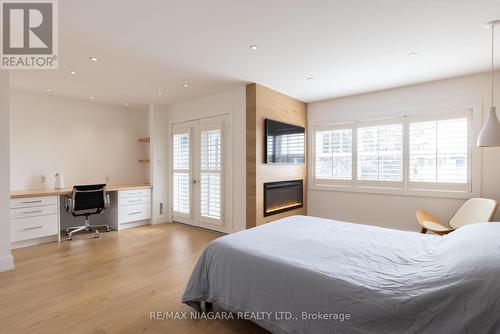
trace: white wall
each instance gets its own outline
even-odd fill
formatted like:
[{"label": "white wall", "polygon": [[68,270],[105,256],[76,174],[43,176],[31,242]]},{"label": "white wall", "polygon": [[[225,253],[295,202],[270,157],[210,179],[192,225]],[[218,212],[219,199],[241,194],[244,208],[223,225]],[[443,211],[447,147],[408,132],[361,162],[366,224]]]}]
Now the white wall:
[{"label": "white wall", "polygon": [[[168,176],[170,172],[169,166],[171,154],[170,145],[172,124],[180,122],[215,116],[224,114],[228,114],[232,116],[233,126],[233,198],[232,217],[228,232],[233,232],[245,229],[246,225],[246,136],[246,94],[245,85],[242,85],[235,89],[212,95],[183,102],[166,107],[164,110],[155,109],[155,115],[157,110],[162,116],[155,116],[160,125],[160,131],[155,131],[155,133],[161,132],[161,139],[154,142],[153,151],[157,152],[159,149],[163,155],[167,151],[166,157],[169,163],[162,165],[161,172],[164,176],[155,174],[155,180],[161,177],[161,184],[168,187]],[[166,205],[165,209],[168,214],[168,220],[171,221],[170,192],[167,187],[167,192],[163,192],[160,196],[153,199],[154,207],[157,207],[159,201],[163,201]],[[165,141],[164,134],[166,134],[167,141]],[[155,181],[155,187],[157,186],[157,182]]]},{"label": "white wall", "polygon": [[[337,119],[352,120],[369,119],[370,115],[411,114],[461,110],[472,108],[474,112],[481,111],[484,119],[490,102],[489,74],[476,75],[411,86],[308,104],[308,123],[310,130],[315,125],[330,123]],[[383,195],[360,193],[325,191],[308,189],[308,215],[408,230],[418,230],[415,218],[415,211],[422,208],[434,213],[438,218],[448,221],[464,200],[445,198]],[[500,201],[500,174],[497,169],[500,164],[500,148],[482,148],[482,196]],[[500,90],[496,89],[496,96],[497,106],[500,102]],[[500,83],[499,73],[497,73],[497,88]],[[500,221],[500,212],[497,212],[496,219]]]},{"label": "white wall", "polygon": [[[169,141],[168,119],[167,108],[161,105],[152,104],[148,106],[148,114],[150,137],[150,158],[151,162],[150,167],[150,178],[153,185],[152,202],[152,223],[161,223],[169,221],[168,182],[168,165],[169,161],[168,156],[169,151],[167,145]],[[163,204],[163,213],[160,212],[160,205]]]},{"label": "white wall", "polygon": [[9,147],[9,77],[7,71],[0,71],[0,272],[8,270],[14,269],[13,257],[11,256],[9,211],[10,209],[10,184]]},{"label": "white wall", "polygon": [[[138,138],[148,136],[146,111],[129,110],[109,105],[52,96],[47,94],[38,94],[16,90],[11,90],[10,148],[11,152],[11,190],[18,190],[52,188],[54,184],[54,173],[62,172],[67,186],[86,183],[105,182],[109,184],[140,183],[148,181],[148,167],[137,160],[147,156],[148,147],[138,142]],[[42,176],[46,176],[46,184],[42,183]]]}]

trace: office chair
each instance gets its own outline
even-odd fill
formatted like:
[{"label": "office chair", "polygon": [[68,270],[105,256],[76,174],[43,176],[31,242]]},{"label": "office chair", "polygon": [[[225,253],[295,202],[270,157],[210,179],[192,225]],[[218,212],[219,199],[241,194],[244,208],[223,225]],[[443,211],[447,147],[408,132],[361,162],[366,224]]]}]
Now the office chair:
[{"label": "office chair", "polygon": [[65,211],[72,214],[73,217],[85,217],[85,225],[70,227],[66,229],[67,240],[71,240],[74,233],[85,230],[88,231],[95,231],[95,238],[99,238],[99,228],[105,228],[107,232],[111,231],[109,225],[89,225],[89,216],[100,214],[104,210],[108,208],[110,204],[110,200],[109,196],[106,192],[106,184],[99,184],[97,185],[88,185],[74,186],[71,198],[66,196],[65,207]]}]

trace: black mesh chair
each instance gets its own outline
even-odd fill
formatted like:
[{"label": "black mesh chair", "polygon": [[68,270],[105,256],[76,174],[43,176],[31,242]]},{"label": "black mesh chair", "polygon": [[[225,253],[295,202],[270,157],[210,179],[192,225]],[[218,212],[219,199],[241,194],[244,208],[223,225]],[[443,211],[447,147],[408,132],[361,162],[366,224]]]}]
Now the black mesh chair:
[{"label": "black mesh chair", "polygon": [[85,230],[86,231],[95,231],[95,238],[99,238],[99,228],[105,228],[107,232],[111,231],[109,225],[89,225],[89,216],[100,214],[104,210],[110,206],[110,198],[106,191],[106,184],[99,184],[97,185],[88,185],[74,186],[71,198],[66,196],[65,207],[66,213],[71,213],[75,217],[85,217],[85,225],[70,227],[66,229],[67,240],[71,240],[74,233]]}]

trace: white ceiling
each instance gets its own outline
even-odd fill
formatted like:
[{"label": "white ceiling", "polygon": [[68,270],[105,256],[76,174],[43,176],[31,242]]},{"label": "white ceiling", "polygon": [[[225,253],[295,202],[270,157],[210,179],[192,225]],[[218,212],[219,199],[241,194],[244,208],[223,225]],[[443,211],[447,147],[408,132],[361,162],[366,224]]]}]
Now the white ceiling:
[{"label": "white ceiling", "polygon": [[[227,89],[241,83],[256,82],[307,102],[485,71],[489,67],[490,33],[483,26],[486,22],[500,18],[500,0],[217,0],[142,0],[59,0],[60,44],[59,71],[11,71],[11,87],[45,93],[44,87],[52,88],[51,94],[84,99],[94,95],[96,102],[119,104],[129,102],[131,108],[151,103],[167,104]],[[88,60],[89,56],[97,56],[101,60],[95,64]],[[249,49],[251,44],[259,45],[257,52]],[[417,56],[409,57],[408,52],[418,52]],[[68,73],[72,70],[79,72],[75,77]],[[156,91],[162,91],[164,96],[157,96]]]}]

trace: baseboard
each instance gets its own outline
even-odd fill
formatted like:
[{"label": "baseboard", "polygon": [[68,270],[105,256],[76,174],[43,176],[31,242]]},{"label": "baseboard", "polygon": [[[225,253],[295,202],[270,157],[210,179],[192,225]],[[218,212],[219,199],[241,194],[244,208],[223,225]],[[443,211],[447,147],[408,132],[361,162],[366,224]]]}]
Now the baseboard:
[{"label": "baseboard", "polygon": [[11,243],[11,249],[15,249],[34,246],[37,245],[50,242],[57,242],[58,240],[58,235],[51,235],[53,236],[49,236],[38,238],[26,240],[14,242]]},{"label": "baseboard", "polygon": [[9,256],[0,257],[0,272],[11,271],[9,270],[14,270],[15,266],[14,265],[14,259],[12,255],[7,255]]},{"label": "baseboard", "polygon": [[151,224],[160,224],[169,222],[168,217],[167,215],[160,215],[162,216],[158,216],[151,219]]}]

